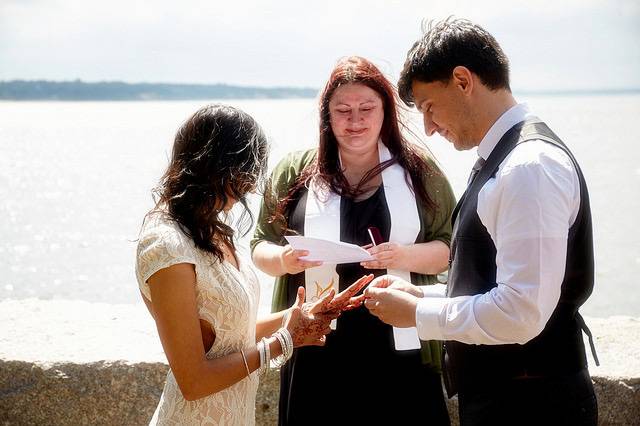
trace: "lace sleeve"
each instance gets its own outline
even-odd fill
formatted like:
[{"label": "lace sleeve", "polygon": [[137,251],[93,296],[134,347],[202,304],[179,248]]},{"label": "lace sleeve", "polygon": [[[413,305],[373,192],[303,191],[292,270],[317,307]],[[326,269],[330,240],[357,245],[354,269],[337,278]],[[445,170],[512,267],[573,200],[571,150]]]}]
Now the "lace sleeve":
[{"label": "lace sleeve", "polygon": [[137,249],[136,268],[137,281],[140,289],[147,299],[151,300],[149,288],[147,281],[150,277],[158,271],[176,264],[183,263],[189,263],[196,264],[193,245],[190,240],[175,227],[164,224],[159,226],[152,226],[144,228],[140,236]]}]

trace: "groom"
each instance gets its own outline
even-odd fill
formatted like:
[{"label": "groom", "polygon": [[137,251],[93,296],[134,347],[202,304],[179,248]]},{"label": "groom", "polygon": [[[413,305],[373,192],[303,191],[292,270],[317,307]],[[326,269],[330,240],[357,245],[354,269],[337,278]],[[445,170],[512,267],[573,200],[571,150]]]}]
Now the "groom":
[{"label": "groom", "polygon": [[383,321],[398,327],[417,326],[421,340],[445,340],[445,383],[450,396],[458,392],[461,425],[597,424],[597,403],[587,366],[582,331],[589,333],[578,310],[593,291],[594,265],[590,206],[586,183],[577,161],[561,140],[523,104],[517,104],[509,87],[509,61],[494,38],[482,28],[466,20],[450,19],[432,25],[409,51],[399,82],[400,96],[408,106],[414,105],[423,115],[426,135],[440,134],[461,151],[477,147],[478,158],[470,177],[468,186],[454,211],[448,288],[443,285],[417,287],[390,275],[375,279],[365,293],[365,306]]}]

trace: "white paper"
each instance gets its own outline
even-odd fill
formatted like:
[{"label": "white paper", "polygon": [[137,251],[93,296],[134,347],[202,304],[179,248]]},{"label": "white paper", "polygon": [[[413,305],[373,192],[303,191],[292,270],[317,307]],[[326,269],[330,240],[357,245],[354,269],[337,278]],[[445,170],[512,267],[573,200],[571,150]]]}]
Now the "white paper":
[{"label": "white paper", "polygon": [[350,263],[375,260],[366,250],[359,246],[350,243],[331,241],[324,239],[300,236],[284,236],[294,250],[306,250],[310,254],[299,259],[310,261],[321,261],[325,263],[332,264]]}]

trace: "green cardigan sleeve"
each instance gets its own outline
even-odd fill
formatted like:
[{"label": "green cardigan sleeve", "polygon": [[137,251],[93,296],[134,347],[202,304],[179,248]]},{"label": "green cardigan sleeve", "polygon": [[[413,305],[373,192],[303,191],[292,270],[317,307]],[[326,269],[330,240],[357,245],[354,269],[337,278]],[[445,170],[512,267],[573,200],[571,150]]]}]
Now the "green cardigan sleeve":
[{"label": "green cardigan sleeve", "polygon": [[[286,197],[302,172],[315,158],[317,154],[317,148],[312,150],[292,152],[283,158],[276,166],[272,172],[269,184],[263,197],[253,237],[250,243],[252,253],[258,243],[265,241],[284,246],[287,242],[284,238],[287,227],[287,223],[280,220],[272,220],[278,202]],[[272,303],[272,312],[280,311],[287,308],[287,295],[288,273],[275,279]]]}]

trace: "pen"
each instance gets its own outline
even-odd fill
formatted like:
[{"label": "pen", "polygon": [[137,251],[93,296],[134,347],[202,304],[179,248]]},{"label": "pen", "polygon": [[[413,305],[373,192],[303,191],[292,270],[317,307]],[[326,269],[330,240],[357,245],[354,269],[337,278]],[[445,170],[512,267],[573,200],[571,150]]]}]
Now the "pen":
[{"label": "pen", "polygon": [[367,228],[367,230],[371,240],[373,246],[377,246],[379,244],[383,242],[382,237],[378,228],[373,226]]},{"label": "pen", "polygon": [[368,228],[368,233],[373,246],[375,246],[377,245],[371,229],[372,228]]}]

